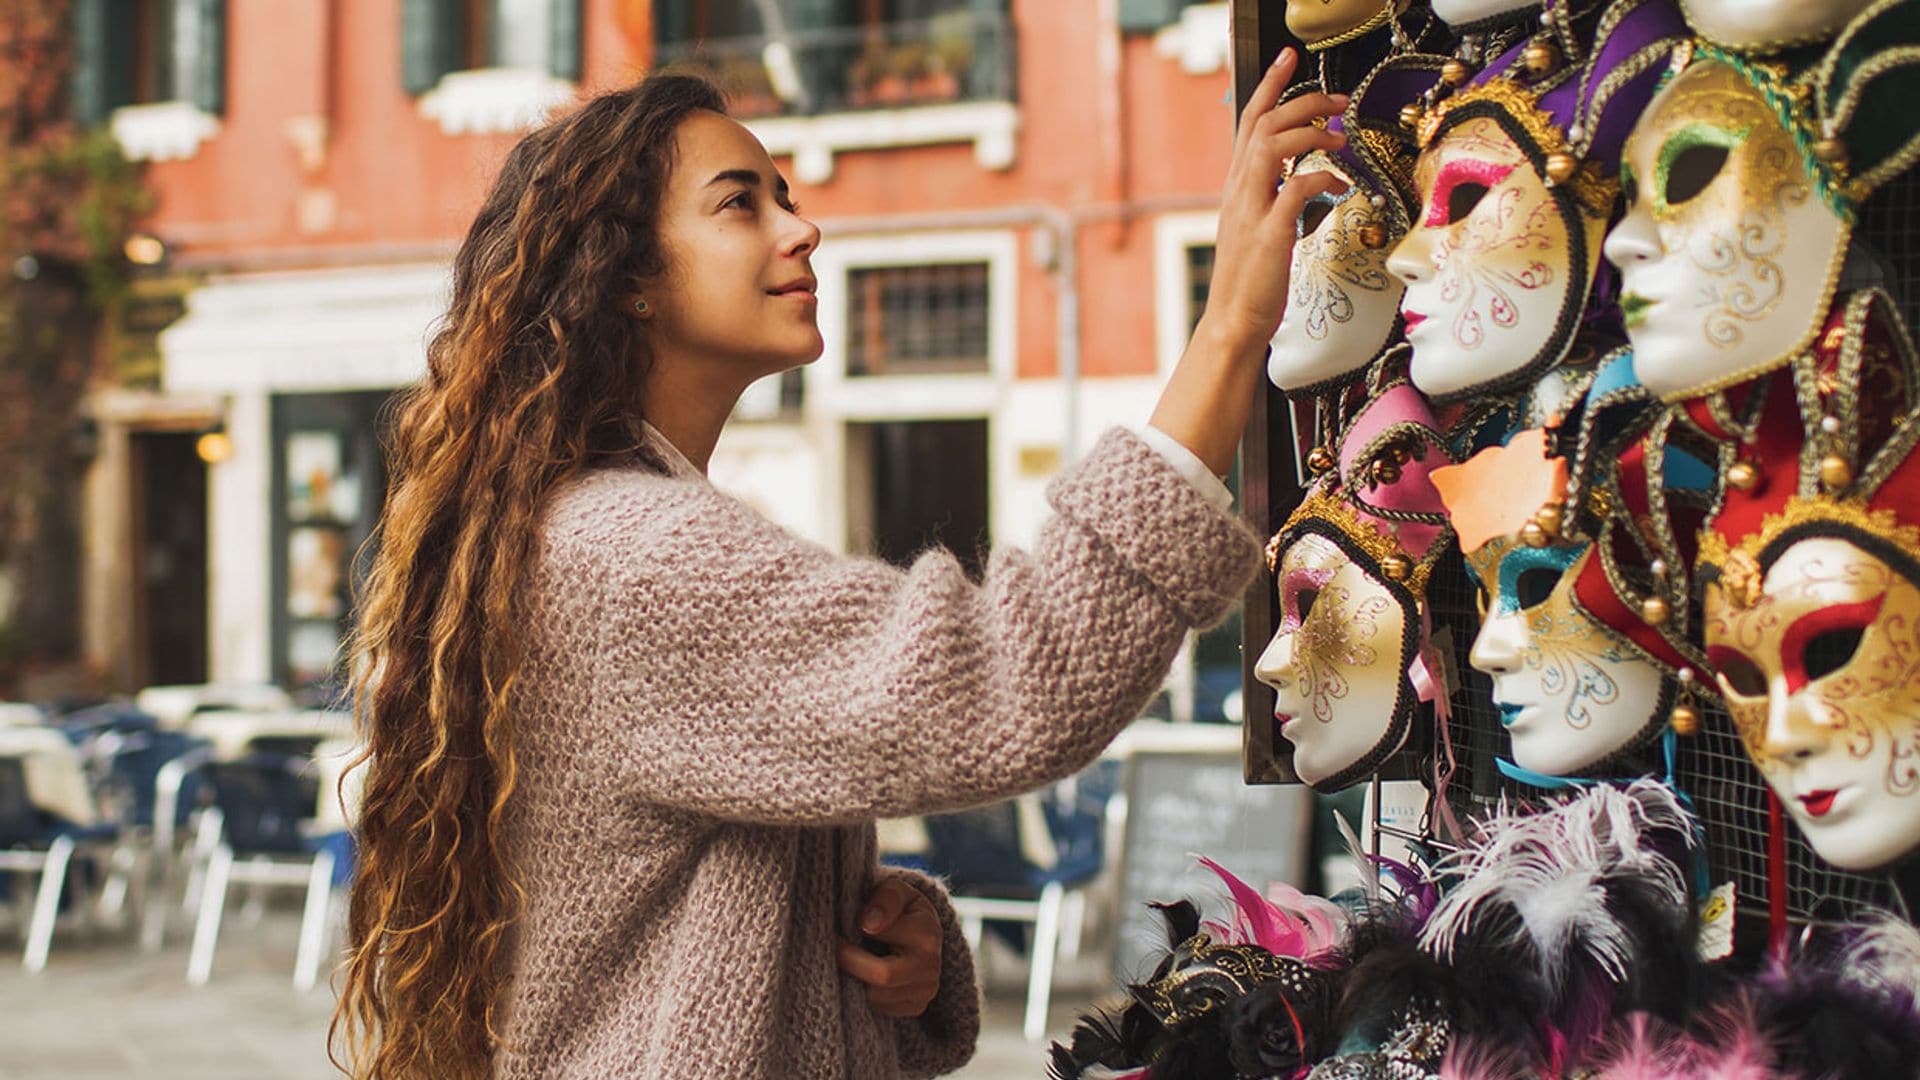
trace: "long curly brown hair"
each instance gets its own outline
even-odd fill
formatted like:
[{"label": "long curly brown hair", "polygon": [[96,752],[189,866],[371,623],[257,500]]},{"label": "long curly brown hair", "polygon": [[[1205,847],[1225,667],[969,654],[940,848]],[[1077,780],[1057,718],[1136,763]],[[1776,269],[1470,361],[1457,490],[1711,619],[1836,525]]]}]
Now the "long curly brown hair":
[{"label": "long curly brown hair", "polygon": [[400,399],[388,450],[391,487],[361,605],[353,648],[355,700],[366,772],[349,921],[350,953],[331,1035],[341,1069],[364,1078],[483,1076],[498,1042],[505,944],[523,899],[501,837],[516,778],[513,690],[522,659],[517,640],[543,503],[558,484],[598,463],[646,458],[641,436],[643,383],[652,357],[634,307],[642,283],[667,271],[657,223],[678,124],[695,110],[725,111],[720,92],[699,78],[668,74],[601,97],[525,138],[512,150],[455,258],[451,310],[429,344],[427,378]]}]

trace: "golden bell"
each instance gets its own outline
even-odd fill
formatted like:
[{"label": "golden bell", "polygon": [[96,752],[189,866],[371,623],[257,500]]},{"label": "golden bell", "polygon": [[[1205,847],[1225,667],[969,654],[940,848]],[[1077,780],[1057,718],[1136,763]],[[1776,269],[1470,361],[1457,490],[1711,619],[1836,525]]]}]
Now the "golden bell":
[{"label": "golden bell", "polygon": [[1386,557],[1381,564],[1382,571],[1387,578],[1396,582],[1404,582],[1410,577],[1413,569],[1412,561],[1406,556],[1401,554],[1394,554]]},{"label": "golden bell", "polygon": [[1663,598],[1658,596],[1650,596],[1642,601],[1640,608],[1641,619],[1647,624],[1656,627],[1666,624],[1671,614],[1669,603]]},{"label": "golden bell", "polygon": [[1441,76],[1443,81],[1448,85],[1454,87],[1464,86],[1473,78],[1475,71],[1472,66],[1459,59],[1449,59],[1442,67]]},{"label": "golden bell", "polygon": [[1550,537],[1559,537],[1563,526],[1563,512],[1560,506],[1551,502],[1540,507],[1533,515],[1532,522],[1538,525]]},{"label": "golden bell", "polygon": [[1369,249],[1378,250],[1385,247],[1388,239],[1386,227],[1376,224],[1362,226],[1358,235],[1363,246]]},{"label": "golden bell", "polygon": [[1307,462],[1310,470],[1317,474],[1328,472],[1335,467],[1336,461],[1331,451],[1325,447],[1315,447],[1308,455]]},{"label": "golden bell", "polygon": [[1545,160],[1545,172],[1548,180],[1555,184],[1564,184],[1573,178],[1578,171],[1579,161],[1571,154],[1563,151],[1548,154]]},{"label": "golden bell", "polygon": [[1822,484],[1831,491],[1837,491],[1850,485],[1853,480],[1853,471],[1849,462],[1839,454],[1830,454],[1823,457],[1819,463],[1818,472]]},{"label": "golden bell", "polygon": [[1552,539],[1544,528],[1536,521],[1530,520],[1520,528],[1520,538],[1525,545],[1532,548],[1543,548],[1549,545]]},{"label": "golden bell", "polygon": [[1832,166],[1841,166],[1847,162],[1849,155],[1847,146],[1842,140],[1835,138],[1822,138],[1814,142],[1810,148],[1812,154],[1817,160]]},{"label": "golden bell", "polygon": [[1543,41],[1534,41],[1526,46],[1522,54],[1522,60],[1529,72],[1536,76],[1542,76],[1550,73],[1559,66],[1561,57],[1558,49],[1550,43]]},{"label": "golden bell", "polygon": [[1399,114],[1399,120],[1402,125],[1410,130],[1417,128],[1424,114],[1422,106],[1417,102],[1411,102],[1401,107]]},{"label": "golden bell", "polygon": [[1728,468],[1726,475],[1726,485],[1743,492],[1753,492],[1759,488],[1762,478],[1759,470],[1752,463],[1736,462]]},{"label": "golden bell", "polygon": [[1378,484],[1392,485],[1398,482],[1402,475],[1401,467],[1391,460],[1383,459],[1375,462],[1372,469],[1374,481]]},{"label": "golden bell", "polygon": [[1675,733],[1682,736],[1691,736],[1697,734],[1700,729],[1700,718],[1697,710],[1688,705],[1682,704],[1674,707],[1670,712],[1669,723]]}]

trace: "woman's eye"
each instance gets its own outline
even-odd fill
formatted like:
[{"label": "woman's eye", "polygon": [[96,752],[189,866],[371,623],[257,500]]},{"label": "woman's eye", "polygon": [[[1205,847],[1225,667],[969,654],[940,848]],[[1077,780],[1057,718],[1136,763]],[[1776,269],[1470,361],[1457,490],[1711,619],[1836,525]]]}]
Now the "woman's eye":
[{"label": "woman's eye", "polygon": [[1696,197],[1709,186],[1726,164],[1729,154],[1726,146],[1707,143],[1688,147],[1674,156],[1666,170],[1664,200],[1668,206],[1680,205]]},{"label": "woman's eye", "polygon": [[1560,575],[1558,571],[1543,567],[1533,567],[1520,572],[1515,583],[1515,598],[1519,608],[1523,610],[1530,609],[1546,601],[1557,585]]},{"label": "woman's eye", "polygon": [[730,198],[723,204],[723,208],[729,208],[752,209],[752,199],[750,193],[743,191]]},{"label": "woman's eye", "polygon": [[1724,646],[1712,646],[1709,650],[1709,659],[1716,671],[1720,682],[1730,694],[1748,698],[1764,697],[1767,693],[1767,679],[1756,663],[1737,650]]},{"label": "woman's eye", "polygon": [[1470,214],[1489,191],[1488,185],[1469,181],[1454,185],[1447,195],[1447,224],[1457,223]]},{"label": "woman's eye", "polygon": [[1802,658],[1803,670],[1808,681],[1820,679],[1844,667],[1851,662],[1861,643],[1865,627],[1848,627],[1828,630],[1813,636],[1805,645]]},{"label": "woman's eye", "polygon": [[1333,207],[1330,202],[1316,200],[1308,203],[1302,211],[1299,226],[1299,233],[1302,238],[1313,234],[1331,213]]}]

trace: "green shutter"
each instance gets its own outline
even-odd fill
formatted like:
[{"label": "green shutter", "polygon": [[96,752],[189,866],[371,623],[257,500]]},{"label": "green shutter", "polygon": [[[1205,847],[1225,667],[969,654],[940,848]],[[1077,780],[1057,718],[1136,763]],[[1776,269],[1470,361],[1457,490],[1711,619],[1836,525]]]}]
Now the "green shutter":
[{"label": "green shutter", "polygon": [[131,75],[133,67],[132,36],[129,30],[133,25],[133,0],[74,0],[73,9],[75,48],[72,91],[75,116],[84,124],[104,123],[113,110],[130,102],[132,96]]},{"label": "green shutter", "polygon": [[226,0],[175,0],[173,35],[173,99],[190,102],[209,113],[221,114],[224,109],[225,86]]},{"label": "green shutter", "polygon": [[1172,23],[1177,19],[1180,11],[1186,4],[1187,0],[1119,0],[1118,17],[1120,28],[1124,31],[1139,31],[1156,30]]},{"label": "green shutter", "polygon": [[457,0],[401,0],[403,84],[409,94],[418,95],[432,89],[445,74],[458,68],[463,14]]},{"label": "green shutter", "polygon": [[550,52],[549,69],[556,78],[578,81],[581,77],[582,61],[581,0],[550,0]]}]

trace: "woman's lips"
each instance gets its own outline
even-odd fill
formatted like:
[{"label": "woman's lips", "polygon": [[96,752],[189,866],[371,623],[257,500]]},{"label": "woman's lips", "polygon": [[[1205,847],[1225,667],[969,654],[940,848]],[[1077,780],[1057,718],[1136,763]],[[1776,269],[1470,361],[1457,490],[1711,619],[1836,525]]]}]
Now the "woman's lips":
[{"label": "woman's lips", "polygon": [[1798,798],[1807,814],[1815,818],[1823,817],[1831,810],[1838,793],[1838,789],[1823,789],[1800,795]]}]

